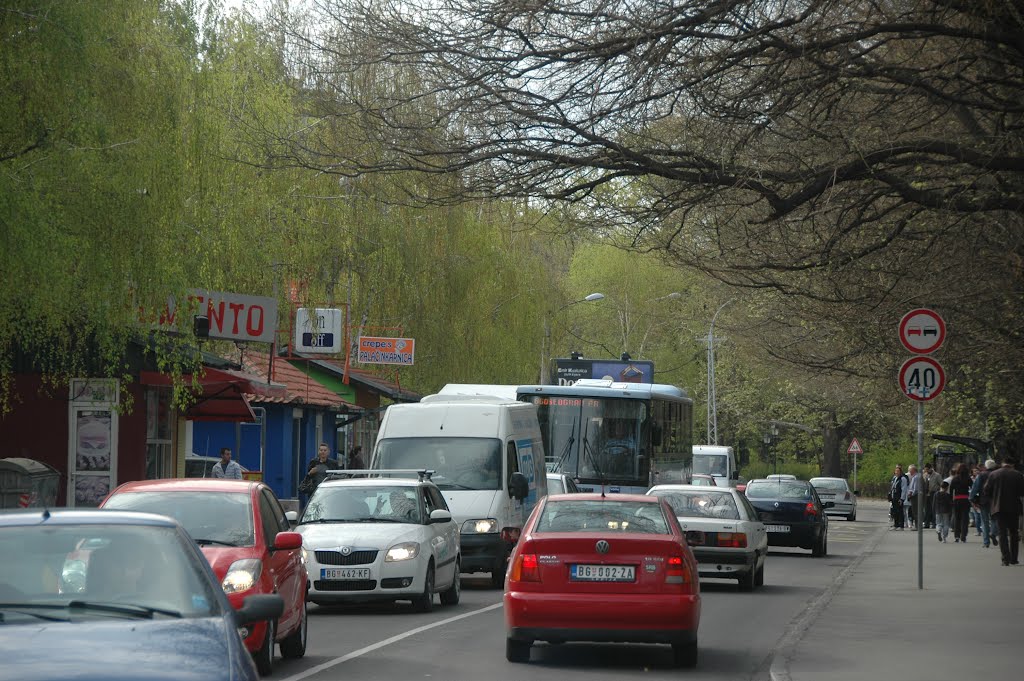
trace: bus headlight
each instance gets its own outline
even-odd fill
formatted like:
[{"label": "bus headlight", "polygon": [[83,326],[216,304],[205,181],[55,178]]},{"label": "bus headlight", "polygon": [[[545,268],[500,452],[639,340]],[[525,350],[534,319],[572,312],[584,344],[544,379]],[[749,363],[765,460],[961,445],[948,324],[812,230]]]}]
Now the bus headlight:
[{"label": "bus headlight", "polygon": [[465,521],[462,527],[461,532],[465,534],[494,533],[498,531],[498,520],[491,518],[484,519],[473,519]]}]

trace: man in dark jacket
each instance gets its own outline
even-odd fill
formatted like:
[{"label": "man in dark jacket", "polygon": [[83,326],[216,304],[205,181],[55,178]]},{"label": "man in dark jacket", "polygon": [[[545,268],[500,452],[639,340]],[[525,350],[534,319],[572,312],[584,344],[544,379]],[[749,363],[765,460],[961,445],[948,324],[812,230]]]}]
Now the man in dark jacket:
[{"label": "man in dark jacket", "polygon": [[1002,467],[990,473],[983,491],[989,497],[991,514],[998,520],[1002,566],[1019,564],[1018,558],[1020,517],[1024,511],[1022,500],[1024,496],[1024,475],[1015,469],[1016,460],[1009,456],[1004,459]]}]

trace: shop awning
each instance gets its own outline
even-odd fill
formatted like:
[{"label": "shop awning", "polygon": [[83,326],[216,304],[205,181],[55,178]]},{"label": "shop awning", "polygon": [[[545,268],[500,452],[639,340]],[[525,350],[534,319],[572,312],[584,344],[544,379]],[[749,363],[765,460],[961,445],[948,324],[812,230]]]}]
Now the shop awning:
[{"label": "shop awning", "polygon": [[[269,384],[254,376],[240,371],[207,367],[198,378],[199,390],[195,395],[196,401],[188,407],[185,413],[187,419],[201,421],[237,421],[250,422],[255,421],[255,416],[249,404],[246,394],[259,395],[265,397],[278,397],[285,394],[284,386],[277,384]],[[152,386],[173,386],[173,377],[157,372],[143,370],[140,374],[140,384]],[[181,378],[187,383],[192,382],[192,375],[186,375]]]}]

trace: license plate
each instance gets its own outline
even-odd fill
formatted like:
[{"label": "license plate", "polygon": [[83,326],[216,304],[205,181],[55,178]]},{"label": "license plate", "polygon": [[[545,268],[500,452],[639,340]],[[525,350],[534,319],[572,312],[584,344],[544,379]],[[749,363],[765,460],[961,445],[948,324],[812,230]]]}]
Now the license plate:
[{"label": "license plate", "polygon": [[365,580],[370,579],[370,568],[321,568],[321,579],[330,580]]},{"label": "license plate", "polygon": [[576,581],[619,582],[635,582],[635,566],[611,565],[596,565],[574,564],[570,566],[571,572],[571,580]]},{"label": "license plate", "polygon": [[835,495],[819,495],[820,500],[833,500],[835,499]]},{"label": "license plate", "polygon": [[789,533],[791,528],[787,525],[765,525],[766,532],[785,533]]}]

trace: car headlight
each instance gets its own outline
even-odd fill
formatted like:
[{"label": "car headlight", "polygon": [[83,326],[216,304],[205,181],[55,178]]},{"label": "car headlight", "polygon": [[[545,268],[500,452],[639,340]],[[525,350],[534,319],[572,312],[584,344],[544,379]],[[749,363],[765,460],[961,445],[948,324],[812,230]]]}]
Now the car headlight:
[{"label": "car headlight", "polygon": [[418,556],[419,552],[419,544],[414,542],[409,542],[396,545],[390,548],[387,552],[385,558],[385,562],[395,562],[409,560]]},{"label": "car headlight", "polygon": [[301,553],[302,561],[305,565],[309,563],[309,551],[304,545],[301,549]]},{"label": "car headlight", "polygon": [[473,519],[465,521],[462,527],[462,533],[472,534],[473,533],[494,533],[498,531],[498,523],[496,519],[490,518],[484,519]]},{"label": "car headlight", "polygon": [[252,588],[256,583],[261,575],[262,567],[261,561],[257,559],[246,559],[236,561],[231,565],[221,584],[223,590],[229,594],[242,592]]}]

